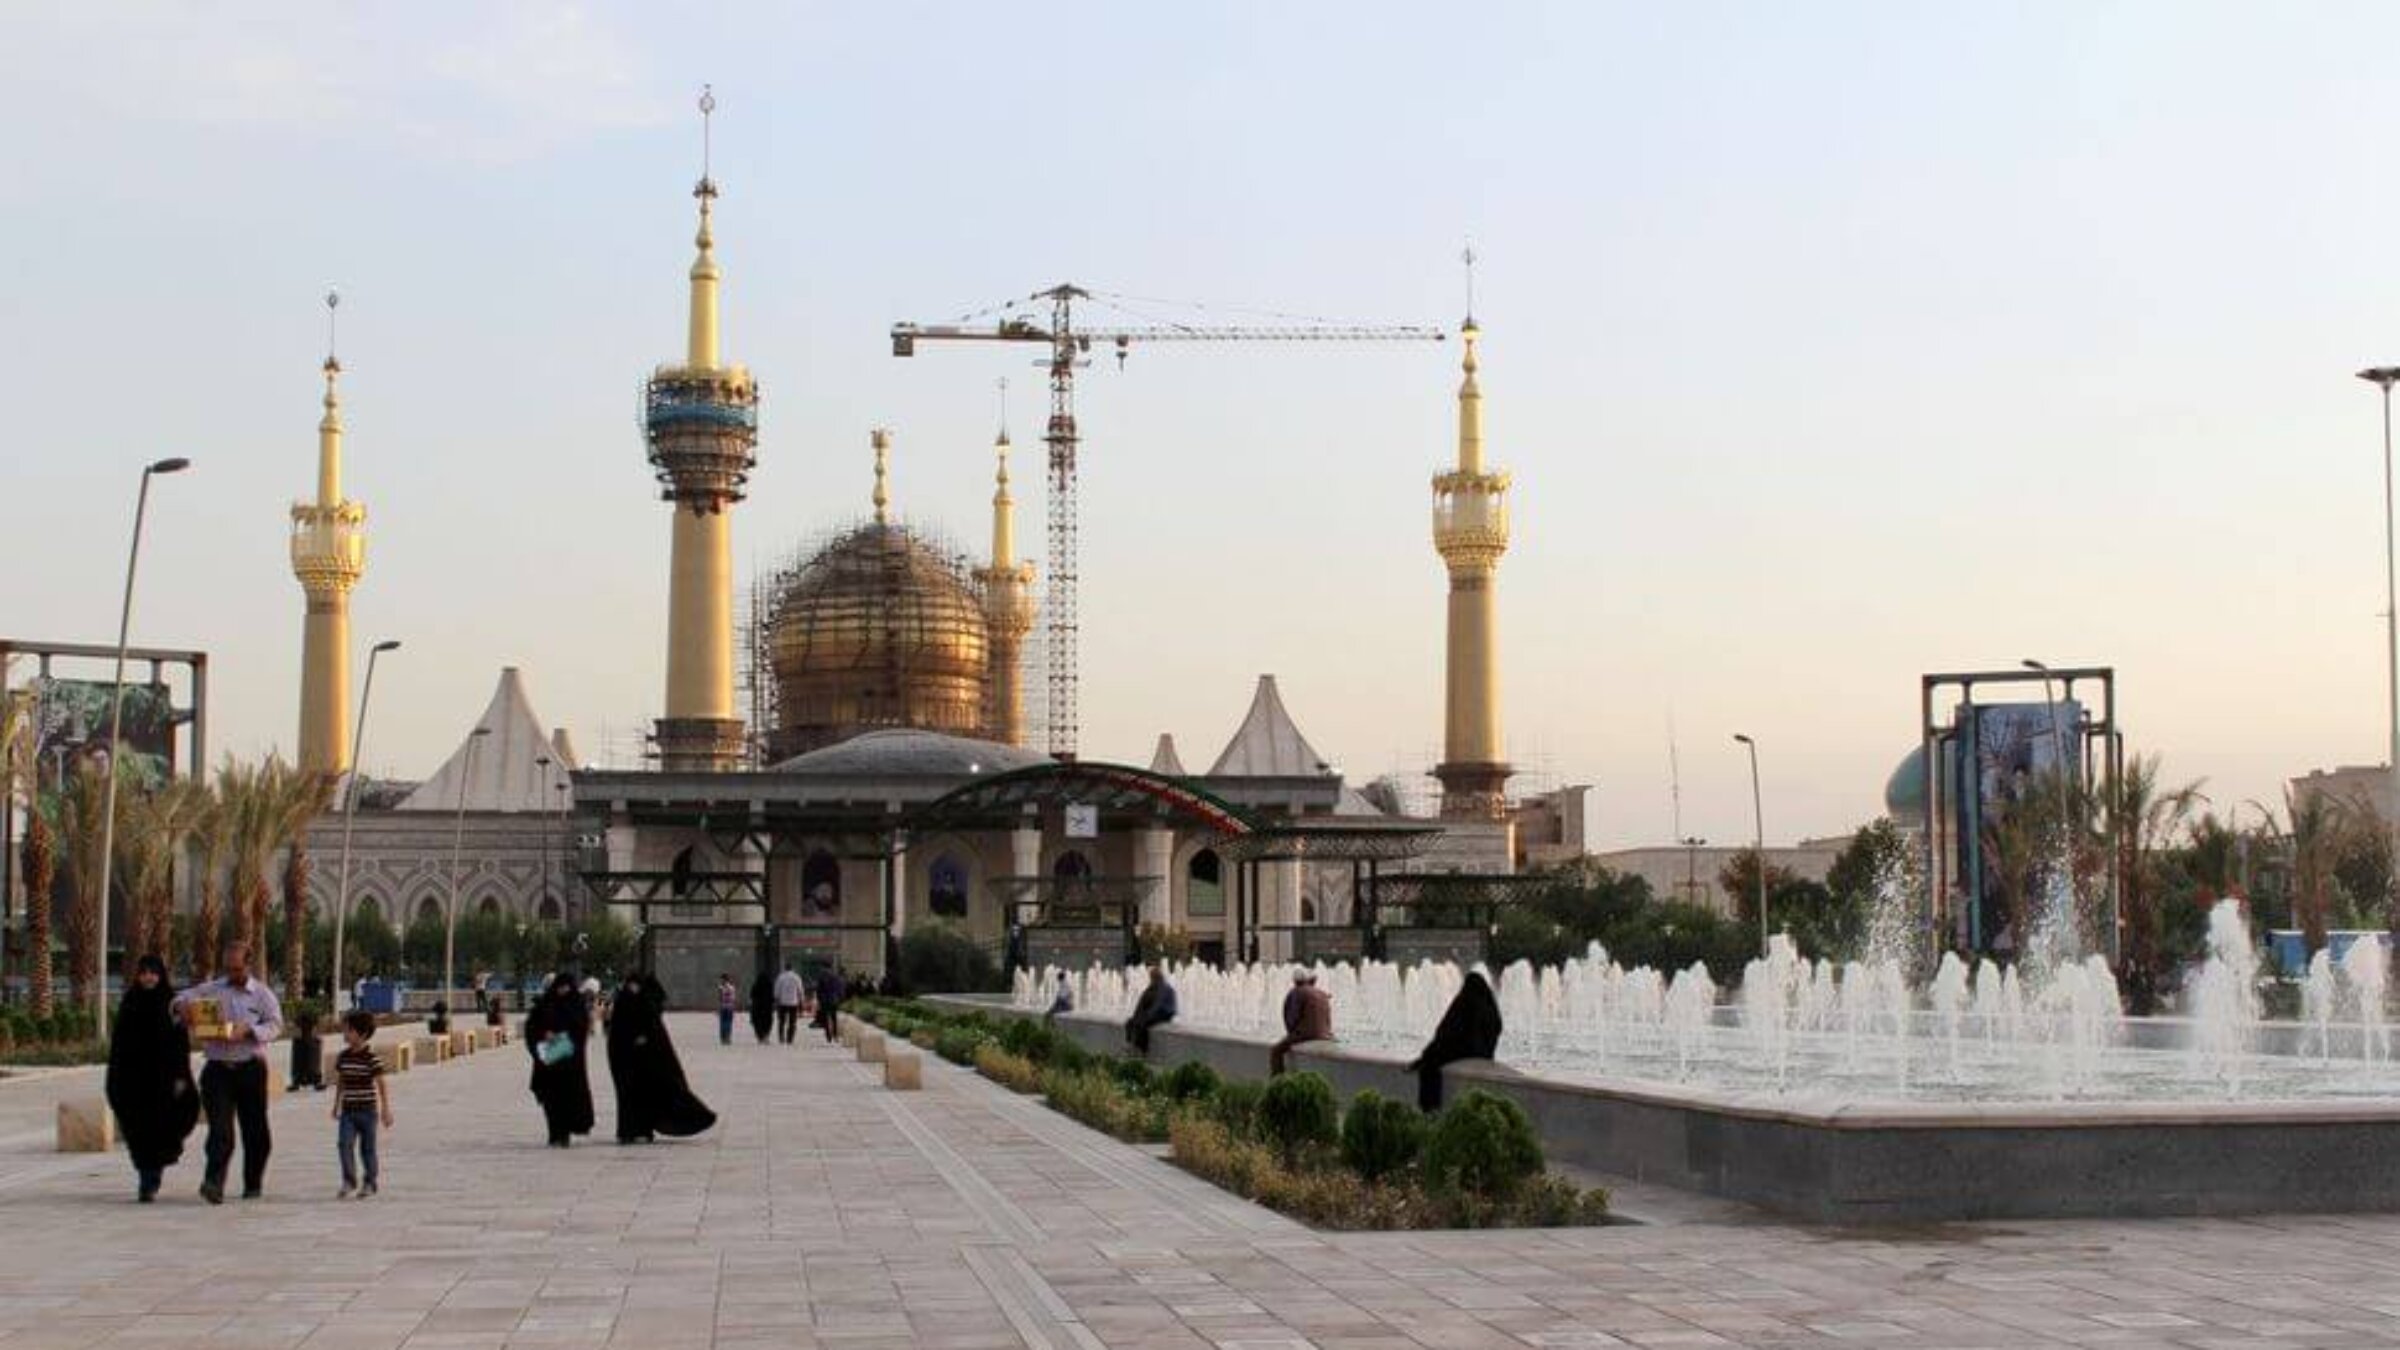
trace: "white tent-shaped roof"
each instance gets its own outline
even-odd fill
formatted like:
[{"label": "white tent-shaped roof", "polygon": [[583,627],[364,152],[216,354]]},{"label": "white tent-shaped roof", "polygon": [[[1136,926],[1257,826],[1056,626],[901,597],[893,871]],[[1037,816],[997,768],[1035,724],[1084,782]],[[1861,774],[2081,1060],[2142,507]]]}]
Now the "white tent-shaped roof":
[{"label": "white tent-shaped roof", "polygon": [[1188,777],[1188,771],[1182,763],[1172,733],[1161,733],[1158,738],[1152,759],[1148,767],[1150,772],[1178,777]]},{"label": "white tent-shaped roof", "polygon": [[517,667],[503,667],[495,693],[475,726],[490,729],[486,736],[467,735],[435,773],[395,806],[396,810],[457,811],[463,803],[465,810],[481,812],[538,812],[559,810],[568,805],[572,794],[558,789],[570,783],[569,769],[551,735],[532,710]]},{"label": "white tent-shaped roof", "polygon": [[1272,674],[1260,676],[1252,704],[1240,727],[1209,770],[1210,777],[1323,777],[1333,770],[1304,737],[1284,707]]}]

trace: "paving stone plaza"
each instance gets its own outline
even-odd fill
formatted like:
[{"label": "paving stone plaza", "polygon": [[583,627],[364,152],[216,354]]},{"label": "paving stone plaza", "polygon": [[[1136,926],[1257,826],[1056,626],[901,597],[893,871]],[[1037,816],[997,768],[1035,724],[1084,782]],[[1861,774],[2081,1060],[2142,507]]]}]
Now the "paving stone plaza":
[{"label": "paving stone plaza", "polygon": [[[386,1136],[384,1195],[341,1204],[324,1098],[279,1097],[267,1198],[213,1209],[197,1200],[198,1136],[156,1207],[136,1207],[124,1157],[51,1152],[54,1103],[98,1090],[96,1069],[0,1082],[0,1349],[137,1345],[339,1348],[981,1346],[1909,1346],[2320,1347],[2400,1344],[2400,1217],[2037,1223],[1865,1232],[1810,1230],[1636,1186],[1621,1195],[1636,1223],[1574,1232],[1321,1234],[1245,1203],[929,1056],[923,1092],[893,1093],[846,1051],[821,1044],[717,1047],[707,1018],[675,1019],[686,1068],[723,1123],[698,1140],[624,1149],[605,1141],[547,1150],[514,1046],[396,1077],[397,1127]],[[604,1136],[612,1106],[603,1072],[595,1083]]]}]

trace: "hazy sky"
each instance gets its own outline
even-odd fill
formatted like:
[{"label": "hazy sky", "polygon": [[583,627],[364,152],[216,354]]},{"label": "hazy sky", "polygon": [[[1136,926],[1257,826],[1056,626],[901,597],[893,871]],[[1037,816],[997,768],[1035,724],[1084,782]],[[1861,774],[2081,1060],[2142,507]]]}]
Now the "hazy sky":
[{"label": "hazy sky", "polygon": [[[940,321],[1066,278],[1111,291],[1367,321],[1456,323],[1461,239],[1475,240],[1490,451],[1516,475],[1516,541],[1500,576],[1506,736],[1518,764],[1593,785],[1605,842],[1669,835],[1668,725],[1679,730],[1686,830],[1729,841],[1751,829],[1740,729],[1761,740],[1769,837],[1840,831],[1869,817],[1915,726],[1919,673],[2044,659],[2118,667],[2131,741],[2229,804],[2309,767],[2382,758],[2381,482],[2374,392],[2349,373],[2400,357],[2400,194],[2388,169],[2400,16],[2390,5],[1893,4],[1238,5],[488,6],[19,5],[0,53],[0,385],[11,413],[0,486],[1,633],[107,641],[139,463],[187,453],[199,467],[158,490],[134,637],[212,652],[218,747],[292,746],[302,603],[285,555],[288,501],[311,490],[325,286],[341,285],[349,482],[374,527],[354,635],[406,640],[379,680],[368,768],[429,773],[513,662],[542,713],[598,753],[658,712],[668,537],[633,415],[641,377],[681,351],[701,82],[715,83],[727,349],[764,387],[760,466],[735,525],[744,570],[866,510],[869,426],[894,427],[899,508],[979,548],[988,514],[994,379],[1013,379],[1017,442],[1035,448],[1039,375],[1022,348],[887,353],[892,320]],[[1354,779],[1439,757],[1443,574],[1428,541],[1428,476],[1451,454],[1457,345],[1152,347],[1083,381],[1085,753],[1141,762],[1161,729],[1204,766],[1271,670],[1306,733]],[[1021,539],[1039,556],[1038,454],[1020,455]]]}]

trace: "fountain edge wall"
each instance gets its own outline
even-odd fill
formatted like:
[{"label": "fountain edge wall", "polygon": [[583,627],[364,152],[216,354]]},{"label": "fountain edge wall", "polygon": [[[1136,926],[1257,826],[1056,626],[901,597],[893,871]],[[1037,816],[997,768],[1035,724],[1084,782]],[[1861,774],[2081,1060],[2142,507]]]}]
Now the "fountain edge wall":
[{"label": "fountain edge wall", "polygon": [[[2379,1163],[2400,1149],[2400,1107],[2372,1103],[1959,1105],[1928,1103],[1882,1103],[1819,1109],[1764,1096],[1722,1098],[1646,1084],[1596,1086],[1525,1075],[1498,1063],[1454,1064],[1446,1074],[1446,1094],[1479,1086],[1515,1099],[1532,1119],[1550,1158],[1602,1172],[1723,1196],[1817,1223],[1856,1224],[1966,1220],[2400,1210],[2400,1175]],[[1411,1102],[1417,1087],[1401,1056],[1348,1048],[1332,1041],[1294,1050],[1292,1065],[1324,1074],[1344,1099],[1364,1087]],[[1266,1079],[1267,1044],[1169,1024],[1153,1032],[1150,1060],[1158,1065],[1202,1061],[1230,1079]],[[1125,1054],[1121,1028],[1112,1023],[1068,1016],[1055,1025],[1096,1053]],[[985,997],[933,996],[927,1001],[996,1017],[1038,1021],[1040,1014]]]}]

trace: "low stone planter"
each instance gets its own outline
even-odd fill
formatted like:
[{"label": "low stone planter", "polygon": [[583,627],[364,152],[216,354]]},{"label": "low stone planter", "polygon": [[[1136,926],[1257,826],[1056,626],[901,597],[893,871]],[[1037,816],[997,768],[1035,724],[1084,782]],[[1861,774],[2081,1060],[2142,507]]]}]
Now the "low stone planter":
[{"label": "low stone planter", "polygon": [[884,1061],[884,1086],[890,1090],[914,1091],[922,1089],[923,1059],[921,1052],[913,1048],[894,1048],[887,1049]]}]

